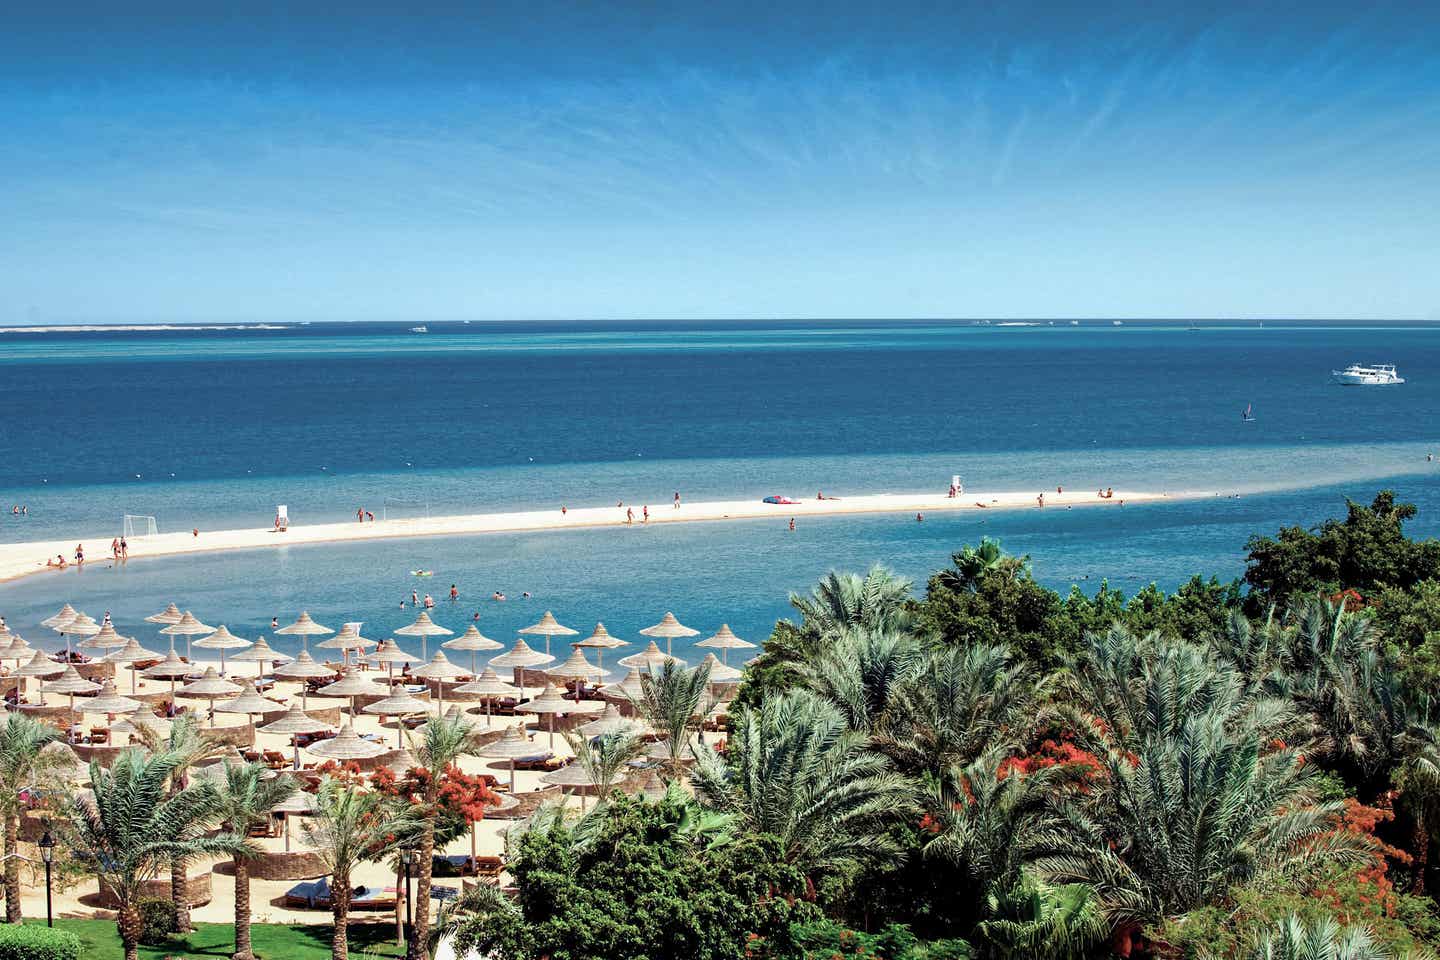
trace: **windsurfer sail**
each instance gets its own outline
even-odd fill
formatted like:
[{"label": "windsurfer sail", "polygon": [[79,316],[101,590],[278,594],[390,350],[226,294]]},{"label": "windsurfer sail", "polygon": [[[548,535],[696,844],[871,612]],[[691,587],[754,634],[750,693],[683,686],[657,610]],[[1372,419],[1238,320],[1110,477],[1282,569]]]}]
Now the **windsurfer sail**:
[{"label": "windsurfer sail", "polygon": [[1255,420],[1252,414],[1252,410],[1253,404],[1248,404],[1242,415],[1242,422],[1254,422]]}]

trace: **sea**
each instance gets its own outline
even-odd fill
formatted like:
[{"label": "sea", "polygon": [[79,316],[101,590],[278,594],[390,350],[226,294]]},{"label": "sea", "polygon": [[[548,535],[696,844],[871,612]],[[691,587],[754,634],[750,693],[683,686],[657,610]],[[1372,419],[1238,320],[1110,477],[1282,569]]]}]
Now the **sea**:
[{"label": "sea", "polygon": [[[1173,323],[1099,320],[1049,322],[901,321],[674,323],[449,323],[281,324],[207,328],[0,332],[0,534],[8,542],[86,534],[90,564],[0,585],[0,615],[35,645],[60,643],[40,622],[67,601],[160,651],[166,642],[143,619],[173,601],[212,625],[292,651],[298,643],[269,633],[272,616],[289,623],[302,609],[332,628],[352,620],[377,639],[415,618],[411,592],[436,596],[435,620],[459,633],[469,622],[504,643],[547,610],[584,636],[599,622],[630,642],[668,610],[706,637],[723,622],[758,644],[789,611],[789,594],[806,591],[827,572],[885,565],[922,586],[962,545],[995,536],[1009,552],[1029,555],[1036,578],[1057,589],[1095,591],[1104,580],[1130,593],[1151,582],[1170,589],[1196,573],[1228,580],[1243,574],[1247,538],[1292,524],[1314,525],[1387,487],[1420,507],[1413,534],[1440,533],[1440,430],[1440,326],[1423,324],[1224,321]],[[310,545],[128,562],[99,561],[126,514],[154,517],[161,531],[269,526],[280,503],[296,524],[353,519],[358,508],[389,518],[620,503],[666,510],[675,492],[690,500],[944,491],[957,473],[968,491],[1124,488],[1204,493],[1197,499],[1115,508],[892,516],[799,517],[795,532],[772,520]],[[1405,385],[1362,388],[1334,386],[1330,371],[1355,362],[1396,362]]]}]

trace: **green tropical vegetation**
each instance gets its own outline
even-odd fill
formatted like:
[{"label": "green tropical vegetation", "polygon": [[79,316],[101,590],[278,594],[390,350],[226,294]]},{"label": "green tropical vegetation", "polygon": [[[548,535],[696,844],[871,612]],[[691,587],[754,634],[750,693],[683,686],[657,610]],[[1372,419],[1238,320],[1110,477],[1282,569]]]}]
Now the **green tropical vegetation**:
[{"label": "green tropical vegetation", "polygon": [[[510,843],[513,898],[484,887],[446,909],[434,932],[503,960],[925,958],[1321,958],[1343,960],[1431,956],[1440,944],[1432,846],[1440,812],[1440,735],[1428,698],[1440,666],[1440,544],[1404,534],[1415,510],[1386,492],[1313,529],[1289,528],[1248,541],[1246,574],[1232,583],[1196,576],[1169,593],[1151,585],[1128,597],[1108,584],[1061,594],[1034,580],[1029,561],[990,539],[963,548],[920,589],[878,566],[863,574],[833,573],[794,603],[795,617],[777,624],[734,699],[728,729],[693,748],[666,753],[667,795],[652,801],[617,795],[582,814],[544,807]],[[673,743],[692,742],[705,709],[702,672],[670,667],[646,680],[639,708]]]},{"label": "green tropical vegetation", "polygon": [[[921,587],[876,566],[863,574],[833,573],[800,597],[745,673],[723,730],[706,728],[716,692],[707,669],[666,665],[643,675],[632,707],[664,741],[657,747],[622,726],[590,739],[567,736],[590,783],[617,784],[643,756],[658,761],[666,783],[642,797],[614,791],[591,806],[544,805],[507,838],[507,886],[472,885],[434,919],[419,911],[413,957],[442,941],[496,960],[1102,960],[1261,960],[1419,960],[1440,950],[1433,843],[1440,824],[1440,728],[1429,698],[1440,670],[1440,544],[1405,535],[1415,510],[1384,491],[1368,505],[1349,503],[1344,518],[1249,539],[1246,574],[1231,584],[1196,576],[1169,593],[1150,585],[1127,597],[1109,585],[1060,594],[1035,580],[1028,561],[989,539],[962,549]],[[464,835],[494,796],[456,763],[477,749],[468,719],[433,716],[413,736],[416,766],[403,774],[324,776],[299,833],[331,877],[333,924],[314,928],[251,924],[245,835],[296,788],[293,780],[232,759],[196,778],[189,775],[219,748],[192,722],[89,770],[92,791],[65,796],[74,754],[33,718],[12,714],[0,728],[0,793],[7,856],[16,850],[23,817],[46,814],[63,843],[62,871],[95,874],[118,907],[115,922],[60,920],[57,936],[34,922],[0,927],[0,956],[109,958],[209,955],[309,958],[396,954],[386,924],[349,928],[349,892],[356,867],[416,850],[425,905],[435,846]],[[171,902],[144,898],[153,881],[181,884],[188,859],[229,856],[236,876],[235,924],[187,926]],[[19,917],[19,857],[6,859],[7,912]]]}]

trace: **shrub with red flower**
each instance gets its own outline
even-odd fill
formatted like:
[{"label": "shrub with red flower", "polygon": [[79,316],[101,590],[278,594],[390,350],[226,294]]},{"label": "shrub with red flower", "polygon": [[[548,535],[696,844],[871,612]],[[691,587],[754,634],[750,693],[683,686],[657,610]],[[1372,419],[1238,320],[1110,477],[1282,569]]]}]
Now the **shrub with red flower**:
[{"label": "shrub with red flower", "polygon": [[[1356,900],[1361,907],[1377,909],[1386,916],[1394,916],[1396,908],[1394,885],[1388,875],[1389,865],[1408,866],[1414,861],[1408,852],[1380,841],[1376,836],[1376,828],[1395,819],[1390,797],[1386,794],[1375,807],[1365,805],[1352,798],[1347,798],[1336,832],[1347,832],[1368,838],[1374,845],[1373,862],[1350,876],[1357,888]],[[1364,917],[1351,917],[1338,882],[1324,884],[1315,890],[1315,896],[1328,903],[1341,923],[1364,922]]]}]

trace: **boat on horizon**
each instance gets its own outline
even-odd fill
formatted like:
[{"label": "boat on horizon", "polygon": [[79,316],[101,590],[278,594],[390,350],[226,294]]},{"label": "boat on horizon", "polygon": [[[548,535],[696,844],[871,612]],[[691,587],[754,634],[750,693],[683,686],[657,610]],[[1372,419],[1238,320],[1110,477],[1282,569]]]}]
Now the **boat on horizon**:
[{"label": "boat on horizon", "polygon": [[428,333],[428,327],[423,325],[410,328],[409,332],[416,333]]},{"label": "boat on horizon", "polygon": [[1343,385],[1381,385],[1402,384],[1406,381],[1397,375],[1395,364],[1376,364],[1366,365],[1357,363],[1349,366],[1342,370],[1332,370],[1332,378],[1334,382]]}]

